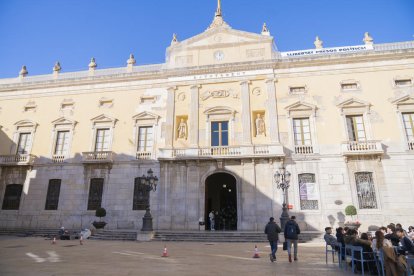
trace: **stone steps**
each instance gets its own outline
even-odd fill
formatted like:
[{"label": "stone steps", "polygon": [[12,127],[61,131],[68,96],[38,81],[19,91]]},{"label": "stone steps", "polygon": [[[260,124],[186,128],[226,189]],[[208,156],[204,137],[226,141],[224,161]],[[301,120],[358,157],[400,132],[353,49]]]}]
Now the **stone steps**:
[{"label": "stone steps", "polygon": [[[56,236],[58,236],[58,233],[59,229],[46,229],[48,228],[42,229],[36,229],[16,228],[7,228],[3,229],[0,229],[0,235],[18,236],[23,237],[46,237],[50,238]],[[81,232],[77,230],[65,229],[68,230],[71,234],[75,234]]]},{"label": "stone steps", "polygon": [[89,239],[96,240],[111,240],[130,241],[136,241],[137,239],[137,231],[135,230],[131,231],[121,230],[98,230],[94,231],[92,236],[89,237]]}]

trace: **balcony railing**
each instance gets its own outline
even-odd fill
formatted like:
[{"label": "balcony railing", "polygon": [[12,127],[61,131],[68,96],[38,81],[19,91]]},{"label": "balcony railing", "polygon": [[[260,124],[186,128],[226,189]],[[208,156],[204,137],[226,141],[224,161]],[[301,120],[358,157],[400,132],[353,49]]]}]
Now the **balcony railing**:
[{"label": "balcony railing", "polygon": [[93,152],[82,152],[82,161],[85,163],[112,163],[113,161],[113,152],[111,151],[97,151]]},{"label": "balcony railing", "polygon": [[36,156],[29,154],[18,154],[14,155],[0,155],[0,165],[10,166],[15,165],[31,165],[33,164],[36,157]]},{"label": "balcony railing", "polygon": [[154,159],[154,157],[152,152],[140,151],[138,152],[136,152],[136,160],[147,160]]},{"label": "balcony railing", "polygon": [[313,146],[311,145],[295,145],[295,154],[303,155],[306,154],[311,154],[315,153],[313,151]]},{"label": "balcony railing", "polygon": [[52,162],[55,163],[63,163],[65,161],[66,157],[65,155],[54,154],[53,156],[52,154]]},{"label": "balcony railing", "polygon": [[381,142],[377,141],[367,141],[363,142],[357,141],[348,141],[343,143],[342,144],[342,154],[345,155],[372,155],[383,154],[384,152],[382,148]]},{"label": "balcony railing", "polygon": [[198,158],[221,157],[223,158],[244,157],[266,156],[273,157],[277,156],[280,157],[284,156],[283,146],[279,145],[261,145],[255,146],[231,146],[209,147],[192,148],[178,149],[160,149],[160,158]]},{"label": "balcony railing", "polygon": [[408,141],[408,149],[412,151],[413,149],[414,151],[414,141]]}]

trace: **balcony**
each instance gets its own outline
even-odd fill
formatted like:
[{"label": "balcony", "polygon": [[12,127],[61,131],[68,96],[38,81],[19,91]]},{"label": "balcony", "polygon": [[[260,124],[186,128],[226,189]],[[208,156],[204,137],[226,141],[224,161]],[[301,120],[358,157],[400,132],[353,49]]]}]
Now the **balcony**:
[{"label": "balcony", "polygon": [[52,157],[52,162],[55,163],[64,163],[64,162],[66,158],[66,156],[64,155],[53,154]]},{"label": "balcony", "polygon": [[373,155],[381,155],[385,152],[383,151],[381,142],[377,141],[367,141],[363,142],[357,141],[349,141],[342,143],[341,147],[342,151],[342,155],[347,156],[354,156]]},{"label": "balcony", "polygon": [[5,166],[13,166],[28,165],[32,165],[34,162],[36,158],[36,156],[29,154],[17,154],[15,155],[0,155],[0,165]]},{"label": "balcony", "polygon": [[160,159],[200,159],[219,158],[230,159],[235,158],[239,159],[241,158],[264,157],[284,157],[285,155],[283,150],[283,146],[279,145],[259,145],[253,146],[232,146],[210,147],[191,148],[175,149],[160,149]]},{"label": "balcony", "polygon": [[155,158],[154,154],[152,152],[142,151],[138,151],[140,152],[136,152],[136,160],[151,160]]},{"label": "balcony", "polygon": [[314,153],[313,146],[311,145],[295,145],[295,154],[301,155],[312,154]]},{"label": "balcony", "polygon": [[112,163],[113,161],[113,157],[114,153],[111,151],[96,151],[94,152],[82,152],[82,162],[85,163]]}]

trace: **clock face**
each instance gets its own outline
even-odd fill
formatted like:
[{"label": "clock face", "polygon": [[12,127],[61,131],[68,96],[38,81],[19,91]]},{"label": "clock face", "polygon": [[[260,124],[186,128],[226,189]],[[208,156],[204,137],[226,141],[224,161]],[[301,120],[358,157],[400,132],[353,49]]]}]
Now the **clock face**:
[{"label": "clock face", "polygon": [[214,54],[215,59],[218,61],[220,61],[224,59],[224,53],[221,51],[216,51]]}]

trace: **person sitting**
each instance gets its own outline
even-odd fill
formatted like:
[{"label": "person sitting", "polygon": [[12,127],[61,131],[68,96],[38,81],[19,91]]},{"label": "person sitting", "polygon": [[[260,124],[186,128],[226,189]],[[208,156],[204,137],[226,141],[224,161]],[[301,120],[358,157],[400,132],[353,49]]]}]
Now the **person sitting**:
[{"label": "person sitting", "polygon": [[344,234],[344,228],[340,227],[339,226],[336,230],[336,237],[338,242],[341,243],[342,247],[345,247]]},{"label": "person sitting", "polygon": [[398,246],[397,250],[399,254],[408,255],[406,254],[413,255],[414,255],[414,245],[412,241],[407,237],[405,236],[404,231],[402,228],[397,228],[396,230],[396,234],[400,240],[399,240],[401,245]]},{"label": "person sitting", "polygon": [[337,241],[337,239],[332,235],[332,228],[330,227],[326,227],[325,230],[324,240],[325,240],[327,245],[329,245],[334,249],[338,252],[341,246],[341,243]]},{"label": "person sitting", "polygon": [[[363,256],[364,260],[372,260],[374,259],[373,250],[371,246],[372,244],[370,240],[369,242],[368,234],[366,233],[362,233],[359,239],[357,238],[354,243],[353,245],[362,247]],[[375,262],[370,262],[364,264],[365,269],[367,269],[372,273],[376,272],[376,267],[374,263]],[[361,263],[357,261],[357,269],[361,271]],[[360,259],[359,252],[355,252],[357,258]]]},{"label": "person sitting", "polygon": [[390,241],[390,240],[385,239],[384,234],[381,230],[379,230],[375,232],[375,239],[373,242],[373,247],[374,251],[378,252],[378,251],[382,250],[383,254],[384,267],[386,272],[387,272],[387,275],[404,275],[404,271],[399,263],[399,259],[397,257],[391,242]]},{"label": "person sitting", "polygon": [[393,246],[398,246],[399,244],[399,239],[395,232],[395,226],[393,224],[389,224],[387,227],[387,234],[385,236],[386,239],[390,240]]},{"label": "person sitting", "polygon": [[407,234],[410,239],[413,240],[414,240],[414,226],[409,226],[408,229],[409,230]]},{"label": "person sitting", "polygon": [[58,234],[60,239],[61,240],[70,240],[70,236],[68,231],[62,226],[59,230]]},{"label": "person sitting", "polygon": [[374,252],[376,252],[380,249],[384,247],[388,247],[392,248],[392,244],[390,240],[386,239],[385,239],[383,230],[379,230],[375,232],[375,236],[372,241],[372,248]]}]

